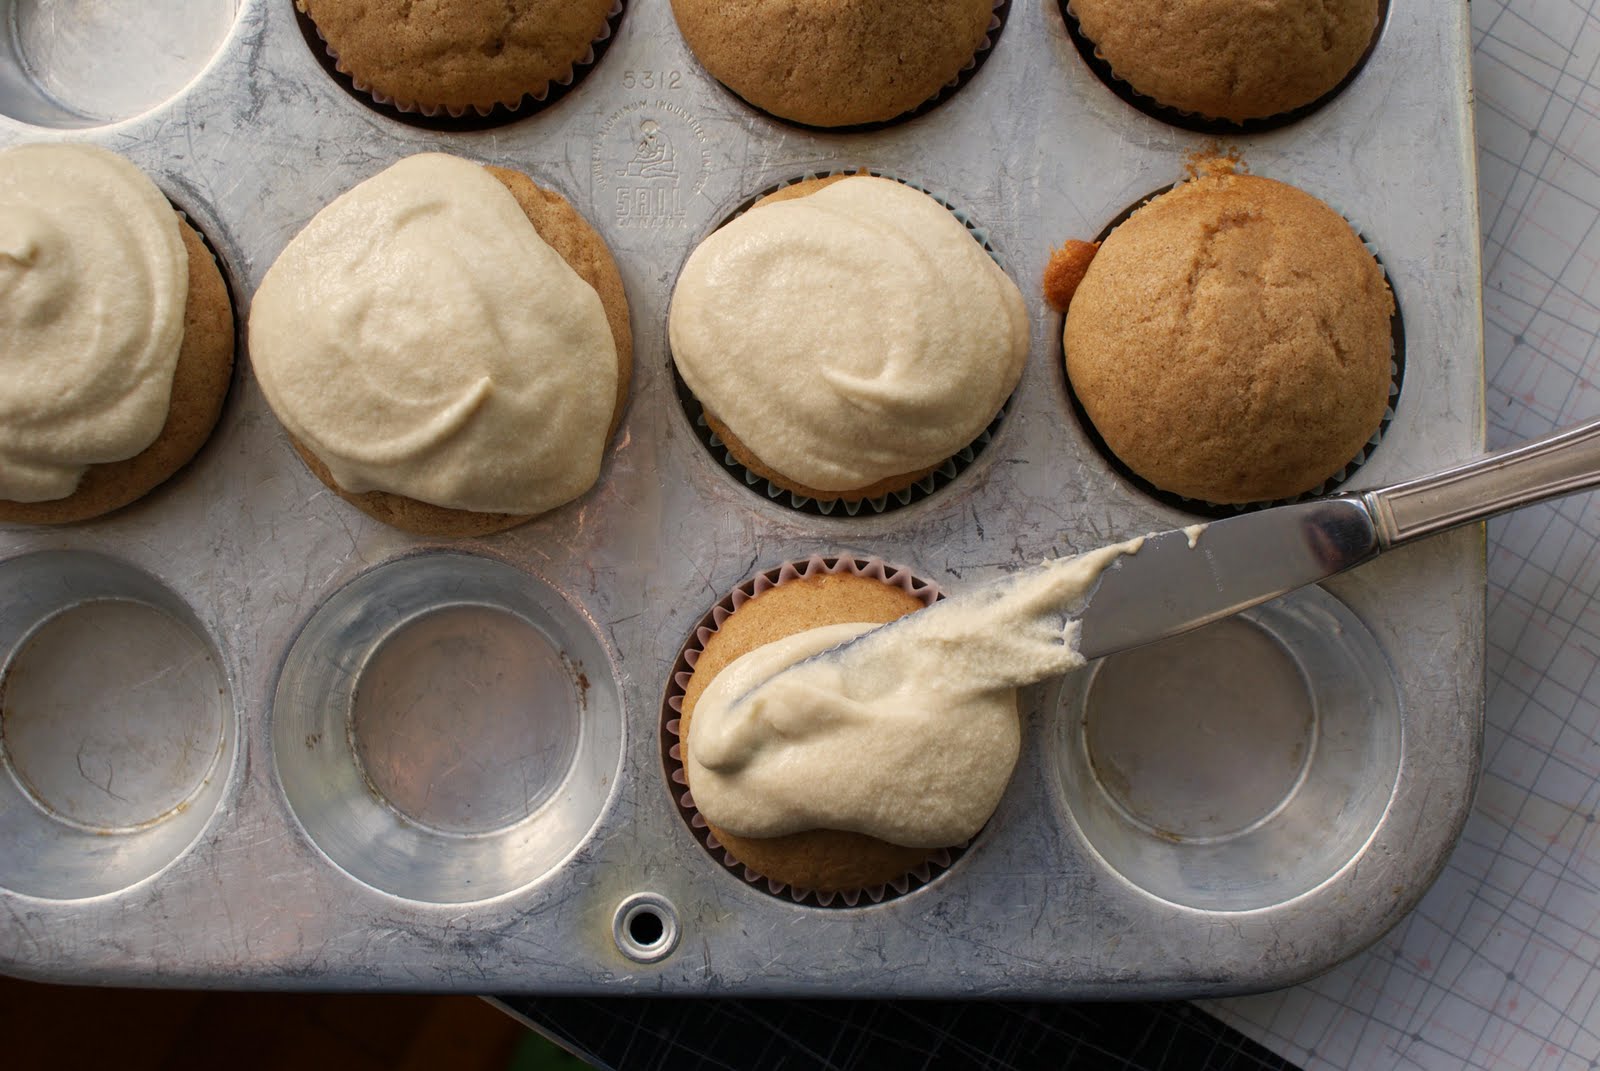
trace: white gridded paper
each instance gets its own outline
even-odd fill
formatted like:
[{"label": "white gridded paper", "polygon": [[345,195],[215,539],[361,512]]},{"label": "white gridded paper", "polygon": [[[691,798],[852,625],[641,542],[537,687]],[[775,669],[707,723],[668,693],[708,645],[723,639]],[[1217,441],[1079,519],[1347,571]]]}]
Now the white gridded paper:
[{"label": "white gridded paper", "polygon": [[[1482,785],[1462,843],[1417,910],[1371,950],[1309,984],[1262,996],[1209,1002],[1206,1008],[1306,1069],[1506,1069],[1546,1071],[1600,1068],[1600,673],[1600,493],[1523,511],[1490,524],[1487,721]],[[1600,0],[1476,0],[1472,8],[1485,282],[1487,407],[1490,446],[1498,448],[1600,415]]]}]

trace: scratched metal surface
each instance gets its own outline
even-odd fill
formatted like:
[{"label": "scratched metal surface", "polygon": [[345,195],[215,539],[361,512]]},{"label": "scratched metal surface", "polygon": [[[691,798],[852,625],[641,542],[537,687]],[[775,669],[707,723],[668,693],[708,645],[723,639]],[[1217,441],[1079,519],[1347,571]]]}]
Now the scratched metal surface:
[{"label": "scratched metal surface", "polygon": [[[0,117],[0,142],[86,139],[125,154],[146,169],[217,245],[240,310],[290,236],[336,194],[409,153],[436,149],[522,170],[573,200],[612,245],[627,285],[636,337],[636,376],[626,419],[597,488],[579,502],[507,534],[452,548],[499,558],[539,577],[593,623],[606,663],[582,668],[613,683],[621,704],[620,758],[597,783],[601,816],[578,847],[531,884],[486,900],[432,904],[379,891],[354,879],[314,847],[286,803],[272,742],[272,695],[287,649],[315,607],[366,569],[434,546],[370,521],[329,494],[297,461],[243,363],[218,431],[195,464],[166,488],[109,519],[60,531],[0,528],[0,560],[43,550],[100,552],[158,578],[185,604],[218,650],[240,744],[213,774],[223,785],[201,831],[169,866],[127,888],[69,900],[1,890],[0,969],[32,978],[126,984],[491,991],[890,995],[1195,996],[1262,989],[1306,978],[1364,947],[1409,910],[1437,871],[1463,822],[1478,768],[1482,709],[1484,550],[1480,532],[1461,532],[1390,556],[1327,585],[1373,633],[1393,670],[1403,711],[1400,777],[1382,822],[1353,863],[1308,893],[1247,913],[1186,908],[1149,896],[1106,868],[1072,820],[1059,779],[1060,685],[1026,690],[1024,756],[994,820],[955,867],[918,893],[867,909],[823,910],[780,902],[723,869],[694,842],[672,806],[659,761],[658,716],[667,673],[692,621],[755,570],[820,551],[870,554],[910,566],[953,591],[1037,559],[1192,520],[1141,495],[1110,472],[1073,421],[1058,360],[1060,318],[1042,305],[1036,283],[1052,242],[1091,236],[1132,201],[1175,180],[1185,155],[1207,141],[1139,115],[1104,88],[1076,54],[1054,0],[1016,2],[991,60],[955,97],[919,120],[868,135],[801,132],[751,111],[699,71],[673,26],[668,0],[634,0],[598,69],[553,109],[509,126],[469,134],[418,130],[369,111],[330,80],[303,42],[288,0],[245,0],[216,61],[175,98],[139,118],[63,132]],[[1023,289],[1035,322],[1032,356],[1008,421],[970,471],[925,502],[872,519],[793,514],[737,485],[698,445],[673,395],[665,342],[665,307],[677,269],[697,239],[753,191],[813,168],[864,164],[915,180],[971,213]],[[1361,481],[1387,482],[1467,458],[1483,445],[1481,323],[1466,6],[1396,2],[1369,67],[1337,101],[1295,126],[1240,141],[1255,172],[1295,182],[1346,211],[1380,249],[1404,309],[1410,360],[1396,418]],[[665,898],[682,928],[676,951],[648,966],[622,956],[612,934],[617,904],[643,890]],[[676,167],[663,179],[626,174],[648,120],[672,142]]]}]

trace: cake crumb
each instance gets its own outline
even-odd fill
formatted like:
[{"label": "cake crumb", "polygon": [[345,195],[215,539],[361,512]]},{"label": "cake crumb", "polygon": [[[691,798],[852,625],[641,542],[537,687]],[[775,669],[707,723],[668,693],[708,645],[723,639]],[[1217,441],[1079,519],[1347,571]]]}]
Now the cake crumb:
[{"label": "cake crumb", "polygon": [[1060,249],[1053,250],[1043,275],[1043,290],[1046,301],[1059,312],[1066,312],[1093,259],[1099,248],[1099,243],[1067,240]]},{"label": "cake crumb", "polygon": [[1244,161],[1241,149],[1237,146],[1224,147],[1220,142],[1213,142],[1186,155],[1184,166],[1185,177],[1190,180],[1208,177],[1249,173],[1249,165]]}]

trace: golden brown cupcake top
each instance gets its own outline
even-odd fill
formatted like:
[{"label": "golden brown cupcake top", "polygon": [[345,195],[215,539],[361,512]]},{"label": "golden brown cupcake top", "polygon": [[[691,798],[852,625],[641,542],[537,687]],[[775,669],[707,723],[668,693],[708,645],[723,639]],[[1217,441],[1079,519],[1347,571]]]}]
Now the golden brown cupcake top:
[{"label": "golden brown cupcake top", "polygon": [[961,72],[983,42],[994,12],[991,0],[782,0],[672,0],[678,25],[693,52],[709,73],[753,105],[779,117],[817,126],[843,126],[891,119],[927,101]]},{"label": "golden brown cupcake top", "polygon": [[541,95],[551,82],[565,77],[602,31],[614,0],[296,0],[297,6],[309,16],[344,69],[365,86],[404,107],[489,108],[498,103],[516,105],[525,95]]},{"label": "golden brown cupcake top", "polygon": [[1118,76],[1142,94],[1168,106],[1208,117],[1241,120],[1273,116],[1309,104],[1334,89],[1362,58],[1376,30],[1380,0],[1181,0],[1071,0],[1070,8],[1084,33]]},{"label": "golden brown cupcake top", "polygon": [[1288,498],[1313,489],[1355,459],[1383,420],[1391,381],[1391,320],[1394,304],[1382,271],[1348,223],[1324,203],[1292,186],[1219,167],[1202,173],[1137,211],[1105,240],[1072,299],[1064,331],[1067,369],[1074,391],[1109,449],[1140,476],[1164,491],[1213,503],[1245,503]]}]

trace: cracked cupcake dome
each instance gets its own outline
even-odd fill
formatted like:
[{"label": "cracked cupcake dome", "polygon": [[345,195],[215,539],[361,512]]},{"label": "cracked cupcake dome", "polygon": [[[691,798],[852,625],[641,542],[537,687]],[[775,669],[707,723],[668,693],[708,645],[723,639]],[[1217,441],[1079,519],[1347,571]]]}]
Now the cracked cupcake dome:
[{"label": "cracked cupcake dome", "polygon": [[[1382,422],[1390,394],[1394,302],[1381,268],[1346,219],[1318,199],[1282,182],[1236,173],[1225,164],[1210,167],[1139,209],[1107,237],[1097,251],[1083,243],[1069,243],[1046,276],[1048,294],[1057,305],[1069,300],[1063,338],[1067,371],[1073,391],[1108,449],[1132,471],[1162,491],[1213,504],[1243,504],[1291,498],[1315,489],[1360,456]],[[1073,294],[1051,283],[1072,280],[1092,255]]]},{"label": "cracked cupcake dome", "polygon": [[1308,105],[1334,90],[1359,63],[1377,31],[1381,0],[1271,0],[1246,4],[1233,0],[1192,0],[1176,5],[1167,0],[1068,0],[1081,31],[1119,79],[1161,105],[1213,119],[1241,121],[1271,117]]},{"label": "cracked cupcake dome", "polygon": [[567,78],[590,54],[590,46],[604,35],[615,0],[522,0],[514,4],[491,0],[296,0],[296,6],[310,19],[340,67],[362,89],[407,111],[445,109],[457,115],[470,108],[485,112],[498,105],[515,108],[527,97],[543,98],[551,83]]}]

